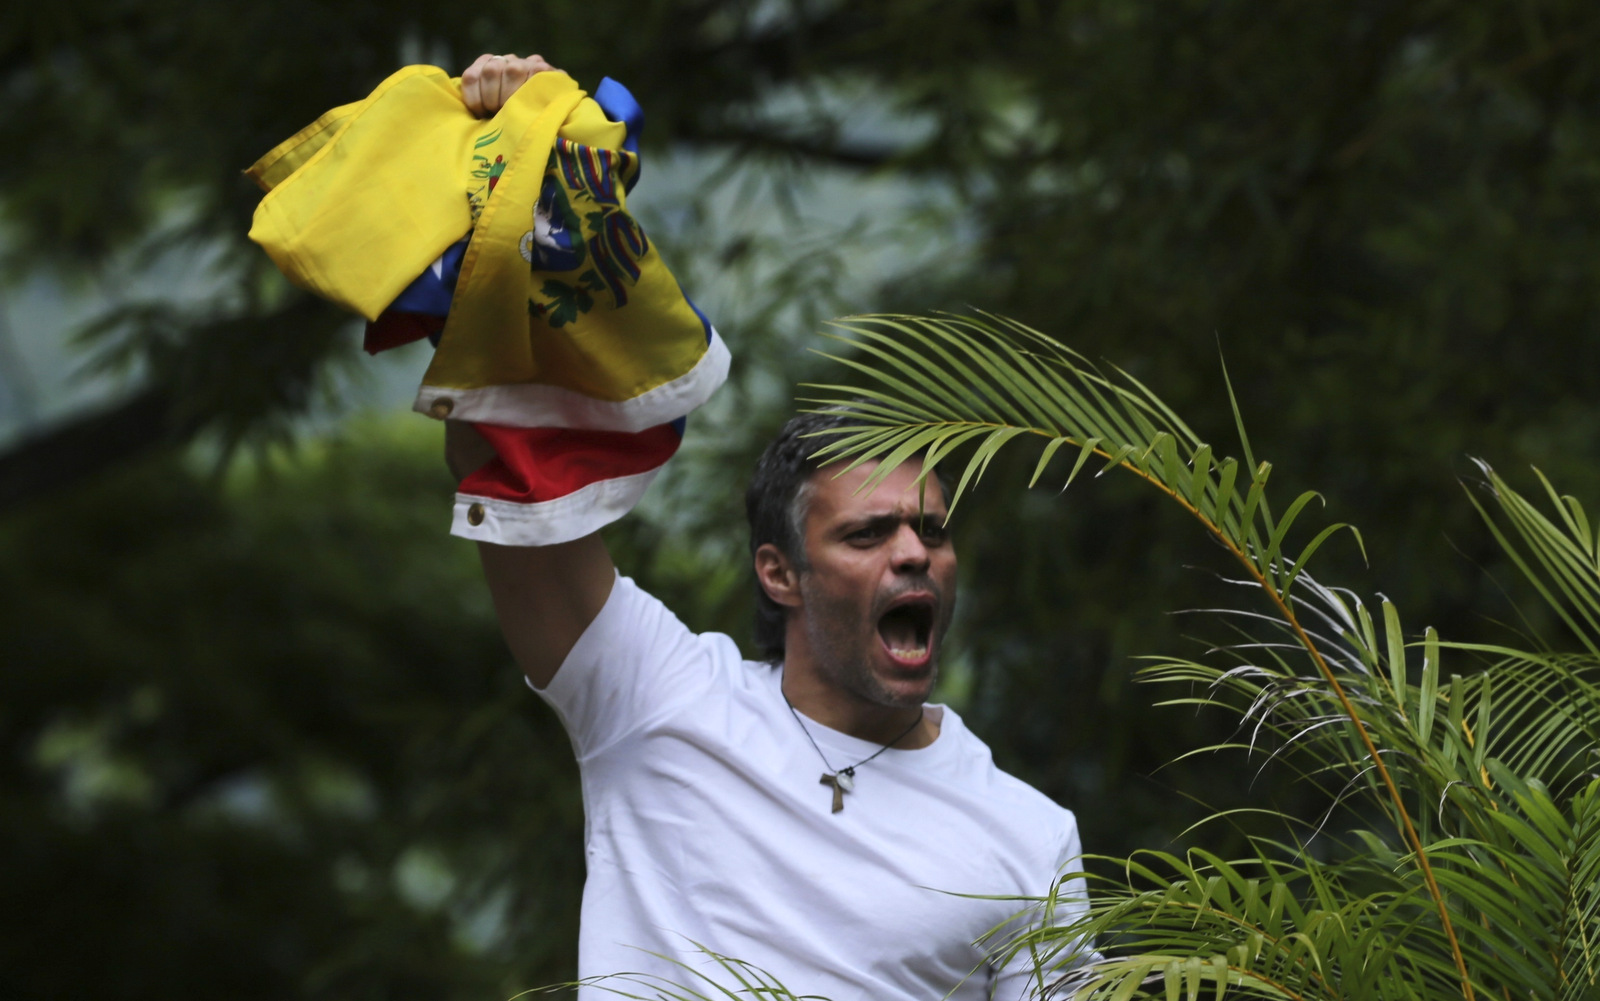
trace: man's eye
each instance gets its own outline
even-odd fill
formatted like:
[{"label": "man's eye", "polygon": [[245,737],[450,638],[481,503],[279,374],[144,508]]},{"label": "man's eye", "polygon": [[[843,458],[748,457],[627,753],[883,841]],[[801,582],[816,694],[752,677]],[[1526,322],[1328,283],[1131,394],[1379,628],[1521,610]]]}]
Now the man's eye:
[{"label": "man's eye", "polygon": [[948,536],[948,531],[944,525],[937,525],[925,524],[922,528],[921,533],[922,537],[925,542],[941,544],[947,540]]}]

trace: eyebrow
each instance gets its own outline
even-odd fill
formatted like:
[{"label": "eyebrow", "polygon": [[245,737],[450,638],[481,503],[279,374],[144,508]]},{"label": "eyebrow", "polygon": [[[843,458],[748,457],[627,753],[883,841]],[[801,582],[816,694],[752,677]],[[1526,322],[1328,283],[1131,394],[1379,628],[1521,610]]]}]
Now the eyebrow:
[{"label": "eyebrow", "polygon": [[893,513],[882,513],[849,520],[842,523],[839,529],[847,534],[864,529],[884,529],[903,523],[920,524],[929,524],[940,529],[946,528],[946,523],[944,518],[930,512],[923,511],[904,515]]}]

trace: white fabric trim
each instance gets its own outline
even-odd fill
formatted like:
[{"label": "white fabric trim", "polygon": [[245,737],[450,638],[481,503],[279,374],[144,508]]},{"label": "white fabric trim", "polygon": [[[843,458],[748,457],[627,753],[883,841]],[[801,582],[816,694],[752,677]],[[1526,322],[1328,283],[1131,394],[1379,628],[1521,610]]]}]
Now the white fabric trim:
[{"label": "white fabric trim", "polygon": [[707,349],[698,362],[684,375],[624,401],[602,401],[557,385],[525,383],[465,389],[422,385],[412,408],[429,416],[436,401],[449,400],[449,419],[516,427],[563,427],[636,433],[682,417],[699,407],[726,379],[732,357],[714,328]]},{"label": "white fabric trim", "polygon": [[[594,482],[569,494],[546,502],[522,503],[461,493],[456,494],[451,530],[452,535],[479,541],[511,546],[537,546],[557,544],[583,537],[621,518],[633,508],[660,470],[658,466],[646,472]],[[483,520],[474,526],[467,518],[472,505],[482,505]]]}]

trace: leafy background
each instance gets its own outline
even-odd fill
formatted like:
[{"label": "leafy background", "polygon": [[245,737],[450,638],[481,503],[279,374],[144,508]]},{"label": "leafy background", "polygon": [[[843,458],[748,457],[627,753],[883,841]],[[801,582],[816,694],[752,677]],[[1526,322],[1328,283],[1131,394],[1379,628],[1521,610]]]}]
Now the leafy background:
[{"label": "leafy background", "polygon": [[[571,975],[582,818],[565,736],[518,680],[496,634],[470,548],[443,535],[449,492],[435,425],[403,410],[422,358],[360,359],[351,320],[287,287],[243,235],[258,194],[238,173],[265,149],[409,61],[462,68],[480,51],[540,51],[590,86],[607,73],[629,84],[649,112],[645,174],[633,206],[735,351],[735,371],[640,514],[611,533],[620,562],[696,626],[746,638],[749,607],[738,499],[753,455],[794,406],[795,383],[835,372],[808,351],[827,316],[877,309],[984,309],[1015,317],[1134,374],[1176,407],[1202,437],[1232,443],[1219,352],[1279,490],[1320,489],[1330,518],[1361,525],[1371,568],[1348,546],[1325,551],[1322,579],[1385,594],[1454,641],[1503,637],[1522,613],[1545,629],[1463,495],[1479,454],[1510,474],[1532,462],[1579,498],[1599,497],[1596,313],[1600,252],[1600,17],[1581,3],[1000,2],[651,0],[449,6],[330,1],[246,5],[90,0],[0,12],[0,178],[6,306],[0,358],[0,632],[12,654],[0,680],[0,888],[16,928],[0,938],[0,987],[8,996],[499,997]],[[1165,761],[1230,733],[1227,720],[1166,708],[1131,682],[1135,655],[1203,652],[1206,628],[1170,611],[1212,604],[1218,558],[1180,515],[1115,479],[1021,493],[1033,457],[1001,457],[958,518],[965,607],[944,690],[1009,768],[1078,812],[1089,848],[1108,855],[1198,841],[1225,852],[1239,831],[1185,829],[1204,804],[1268,803],[1317,817],[1325,804],[1288,776],[1223,757]]]}]

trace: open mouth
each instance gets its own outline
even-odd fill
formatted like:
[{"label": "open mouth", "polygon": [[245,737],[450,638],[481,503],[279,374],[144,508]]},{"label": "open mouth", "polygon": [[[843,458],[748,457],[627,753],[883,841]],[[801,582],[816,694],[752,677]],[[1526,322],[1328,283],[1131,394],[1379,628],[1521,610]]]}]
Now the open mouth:
[{"label": "open mouth", "polygon": [[881,641],[892,659],[903,666],[914,667],[924,665],[929,658],[935,607],[929,601],[913,601],[890,608],[880,619],[877,628]]}]

